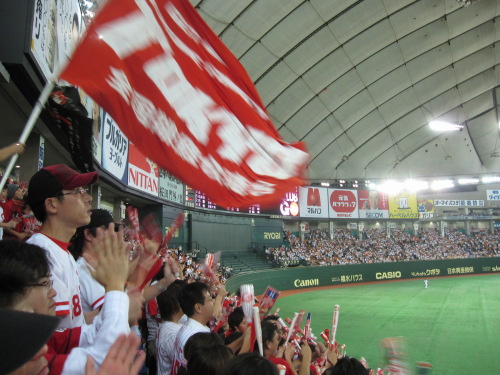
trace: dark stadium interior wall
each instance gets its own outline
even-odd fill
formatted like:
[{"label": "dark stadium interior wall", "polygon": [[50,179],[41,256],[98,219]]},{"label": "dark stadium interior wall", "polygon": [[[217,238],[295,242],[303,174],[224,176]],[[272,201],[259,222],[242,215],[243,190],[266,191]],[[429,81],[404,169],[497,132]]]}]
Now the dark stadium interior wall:
[{"label": "dark stadium interior wall", "polygon": [[222,251],[243,252],[248,251],[252,240],[251,231],[251,219],[243,217],[235,217],[224,215],[218,215],[199,213],[194,212],[192,215],[192,238],[193,244],[199,243],[200,251],[204,253],[204,251],[211,252]]}]

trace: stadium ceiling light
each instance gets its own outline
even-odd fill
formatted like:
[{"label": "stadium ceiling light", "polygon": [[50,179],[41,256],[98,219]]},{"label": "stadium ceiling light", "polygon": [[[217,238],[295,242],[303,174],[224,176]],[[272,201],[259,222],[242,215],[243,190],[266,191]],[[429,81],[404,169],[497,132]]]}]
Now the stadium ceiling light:
[{"label": "stadium ceiling light", "polygon": [[458,184],[463,185],[472,185],[480,183],[478,178],[463,178],[458,180]]},{"label": "stadium ceiling light", "polygon": [[406,180],[404,184],[405,188],[406,189],[411,192],[416,192],[422,190],[426,190],[429,188],[429,184],[427,181],[411,180]]},{"label": "stadium ceiling light", "polygon": [[369,182],[368,184],[368,188],[371,190],[378,190],[378,187],[376,183]]},{"label": "stadium ceiling light", "polygon": [[489,183],[500,182],[500,177],[496,176],[492,176],[494,177],[483,177],[482,180],[483,183]]},{"label": "stadium ceiling light", "polygon": [[326,182],[321,182],[321,186],[328,187],[330,186],[330,183]]},{"label": "stadium ceiling light", "polygon": [[452,180],[437,180],[432,182],[431,187],[432,190],[440,190],[454,187],[455,186]]},{"label": "stadium ceiling light", "polygon": [[463,128],[463,125],[453,124],[455,123],[450,123],[442,121],[432,121],[428,124],[432,130],[439,131],[448,131],[459,130]]},{"label": "stadium ceiling light", "polygon": [[377,190],[388,194],[396,194],[400,192],[400,191],[404,189],[404,187],[403,183],[391,180],[385,182],[377,187]]}]

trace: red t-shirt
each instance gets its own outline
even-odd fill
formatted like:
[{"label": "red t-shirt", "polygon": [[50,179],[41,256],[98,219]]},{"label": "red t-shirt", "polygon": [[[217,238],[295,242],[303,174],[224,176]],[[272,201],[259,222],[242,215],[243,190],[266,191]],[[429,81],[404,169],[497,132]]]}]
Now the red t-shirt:
[{"label": "red t-shirt", "polygon": [[55,331],[47,343],[48,347],[48,351],[45,355],[50,371],[50,375],[57,375],[62,374],[65,362],[72,349],[79,346],[81,331],[81,327],[76,327],[78,328],[66,329],[59,331]]},{"label": "red t-shirt", "polygon": [[292,375],[294,374],[289,364],[285,359],[273,357],[267,357],[268,361],[269,360],[276,365],[280,364],[285,366],[286,369],[285,374],[286,375]]}]

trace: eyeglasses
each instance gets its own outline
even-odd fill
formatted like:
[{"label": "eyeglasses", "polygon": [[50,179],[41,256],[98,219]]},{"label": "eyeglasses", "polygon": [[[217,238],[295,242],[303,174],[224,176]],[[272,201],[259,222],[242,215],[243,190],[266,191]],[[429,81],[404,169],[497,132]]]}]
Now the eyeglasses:
[{"label": "eyeglasses", "polygon": [[71,195],[76,195],[81,194],[79,195],[84,196],[86,193],[89,194],[89,188],[87,187],[79,187],[81,188],[77,188],[70,192],[66,193],[59,193],[58,196]]},{"label": "eyeglasses", "polygon": [[46,280],[40,283],[34,283],[29,285],[29,286],[36,287],[45,287],[47,290],[48,291],[52,289],[53,285],[53,280],[49,278],[49,279]]}]

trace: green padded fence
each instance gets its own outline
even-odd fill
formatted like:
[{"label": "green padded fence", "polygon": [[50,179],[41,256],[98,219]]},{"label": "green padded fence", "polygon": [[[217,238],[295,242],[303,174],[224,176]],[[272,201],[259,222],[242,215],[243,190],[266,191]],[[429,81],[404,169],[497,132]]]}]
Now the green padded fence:
[{"label": "green padded fence", "polygon": [[500,272],[500,258],[482,258],[418,261],[394,263],[385,263],[342,265],[323,267],[303,267],[297,268],[254,272],[237,275],[227,280],[226,289],[231,292],[235,292],[241,284],[253,284],[256,295],[263,293],[268,285],[282,291],[304,288],[322,286],[337,285],[405,279],[451,276]]}]

